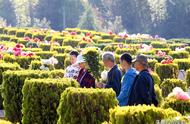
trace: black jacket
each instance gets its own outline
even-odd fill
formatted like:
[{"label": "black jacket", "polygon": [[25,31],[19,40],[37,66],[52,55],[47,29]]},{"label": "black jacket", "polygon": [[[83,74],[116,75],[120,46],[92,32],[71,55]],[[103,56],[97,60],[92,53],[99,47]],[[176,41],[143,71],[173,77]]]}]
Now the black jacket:
[{"label": "black jacket", "polygon": [[144,104],[149,105],[154,104],[156,107],[158,104],[158,103],[155,92],[154,87],[154,82],[152,77],[148,71],[149,70],[144,70],[140,72],[135,79],[133,84],[129,98],[128,105],[135,105]]},{"label": "black jacket", "polygon": [[122,72],[119,70],[117,65],[115,65],[108,73],[107,83],[106,84],[105,88],[111,88],[115,91],[117,96],[119,95],[121,88],[121,82],[122,76]]}]

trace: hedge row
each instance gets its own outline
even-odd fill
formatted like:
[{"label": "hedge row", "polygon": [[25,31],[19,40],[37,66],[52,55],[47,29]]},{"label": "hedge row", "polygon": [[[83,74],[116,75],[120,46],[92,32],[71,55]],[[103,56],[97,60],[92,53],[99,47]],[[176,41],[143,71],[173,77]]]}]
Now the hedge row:
[{"label": "hedge row", "polygon": [[171,78],[177,78],[178,76],[178,69],[179,71],[178,66],[177,64],[165,64],[157,63],[155,66],[155,71],[159,76],[162,82],[164,79]]},{"label": "hedge row", "polygon": [[148,106],[142,105],[144,106],[139,105],[139,106],[121,107],[120,107],[113,109],[110,110],[110,123],[113,124],[157,124],[155,123],[164,119],[167,119],[179,116],[181,116],[181,114],[176,111],[175,111],[171,109],[164,109],[157,107],[152,106]]},{"label": "hedge row", "polygon": [[7,71],[8,70],[19,70],[20,68],[20,67],[17,63],[11,64],[13,63],[1,63],[0,66],[0,110],[4,109],[3,108],[3,99],[1,95],[1,91],[2,87],[1,85],[3,82],[3,72]]},{"label": "hedge row", "polygon": [[185,91],[187,91],[187,83],[181,80],[177,79],[165,79],[161,85],[160,84],[162,91],[162,93],[163,97],[167,97],[169,93],[171,93],[174,88],[176,87],[180,87]]},{"label": "hedge row", "polygon": [[35,124],[33,123],[40,124],[56,124],[58,119],[58,116],[56,111],[59,104],[61,93],[68,87],[77,87],[79,86],[77,82],[74,80],[61,78],[59,79],[35,79],[25,80],[25,82],[22,91],[23,95],[22,112],[23,116],[22,119],[22,123],[25,124]]},{"label": "hedge row", "polygon": [[112,89],[87,89],[77,88],[79,89],[73,88],[68,88],[62,93],[61,97],[60,104],[57,111],[59,116],[58,124],[100,124],[105,121],[108,121],[109,119],[109,109],[112,108],[118,104],[115,93]]},{"label": "hedge row", "polygon": [[[5,112],[5,116],[9,121],[14,122],[21,122],[22,115],[21,113],[22,97],[23,99],[22,91],[21,91],[23,87],[25,79],[36,78],[55,78],[55,72],[53,73],[50,71],[29,70],[28,70],[23,70],[19,71],[7,71],[3,73],[2,96],[4,100],[3,103],[4,108]],[[56,72],[60,74],[60,71]]]},{"label": "hedge row", "polygon": [[166,98],[163,105],[161,106],[164,108],[172,108],[172,109],[177,111],[184,115],[189,115],[190,113],[190,100],[179,100],[172,98]]}]

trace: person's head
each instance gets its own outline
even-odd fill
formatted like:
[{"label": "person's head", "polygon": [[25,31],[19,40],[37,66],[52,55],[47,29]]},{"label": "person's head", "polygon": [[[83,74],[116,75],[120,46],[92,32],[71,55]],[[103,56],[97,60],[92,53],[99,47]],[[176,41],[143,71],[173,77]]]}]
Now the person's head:
[{"label": "person's head", "polygon": [[115,64],[115,58],[113,54],[114,53],[108,52],[107,52],[103,54],[102,59],[104,64],[108,69],[112,68]]},{"label": "person's head", "polygon": [[77,56],[80,54],[76,51],[71,51],[70,54],[70,60],[71,64],[75,64],[77,60]]},{"label": "person's head", "polygon": [[126,53],[125,53],[123,54],[122,54],[120,58],[120,62],[122,69],[127,70],[131,67],[132,63],[132,58],[130,54]]},{"label": "person's head", "polygon": [[76,64],[77,63],[81,69],[85,69],[86,68],[85,64],[86,66],[86,62],[83,56],[82,55],[78,55],[77,58]]},{"label": "person's head", "polygon": [[137,55],[136,59],[134,61],[134,65],[137,71],[139,71],[139,72],[145,69],[148,69],[148,59],[145,55],[141,54],[139,55]]}]

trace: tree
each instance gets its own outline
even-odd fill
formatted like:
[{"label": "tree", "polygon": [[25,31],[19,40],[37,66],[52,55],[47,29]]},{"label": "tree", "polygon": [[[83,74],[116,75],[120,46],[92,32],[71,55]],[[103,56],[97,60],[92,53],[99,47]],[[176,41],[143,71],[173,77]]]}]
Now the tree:
[{"label": "tree", "polygon": [[81,17],[80,21],[79,22],[78,27],[82,29],[94,30],[98,30],[98,27],[96,21],[96,16],[94,12],[93,11],[92,7],[89,5],[88,6]]},{"label": "tree", "polygon": [[12,1],[10,0],[0,0],[0,16],[5,19],[7,24],[10,25],[15,26],[16,24],[15,19],[16,21],[16,17],[12,3]]}]

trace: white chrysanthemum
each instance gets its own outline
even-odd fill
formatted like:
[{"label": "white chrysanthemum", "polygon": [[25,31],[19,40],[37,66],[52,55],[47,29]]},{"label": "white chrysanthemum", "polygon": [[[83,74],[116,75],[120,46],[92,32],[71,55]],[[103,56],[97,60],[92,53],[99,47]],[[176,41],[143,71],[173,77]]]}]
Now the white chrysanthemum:
[{"label": "white chrysanthemum", "polygon": [[106,70],[102,72],[101,75],[101,79],[104,81],[108,80],[107,79],[108,72]]}]

